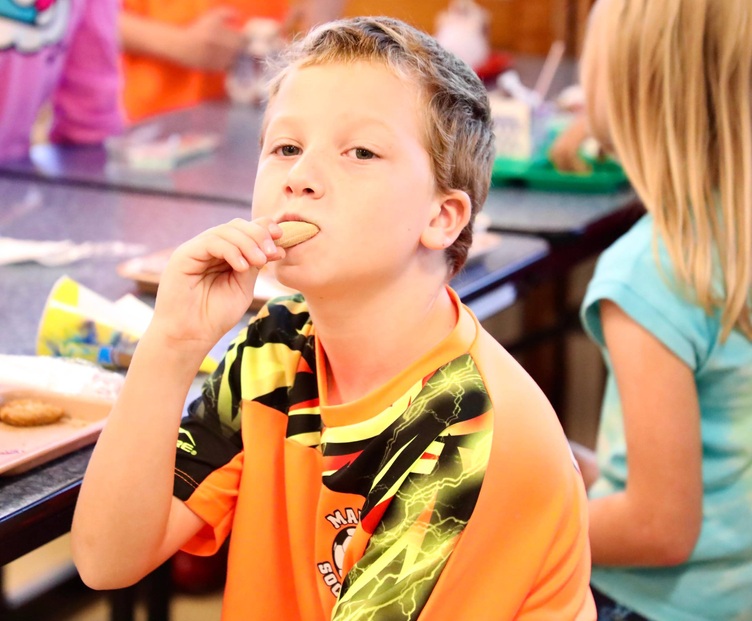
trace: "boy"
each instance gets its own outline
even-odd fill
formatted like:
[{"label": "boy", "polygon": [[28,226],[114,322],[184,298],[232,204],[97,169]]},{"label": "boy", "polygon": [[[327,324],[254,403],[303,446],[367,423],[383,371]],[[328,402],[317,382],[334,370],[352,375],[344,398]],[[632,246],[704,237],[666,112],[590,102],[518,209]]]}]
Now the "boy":
[{"label": "boy", "polygon": [[[470,69],[415,29],[388,18],[359,18],[321,26],[292,48],[287,66],[271,85],[254,196],[254,219],[221,225],[184,244],[174,253],[161,282],[152,324],[137,348],[122,394],[98,443],[83,485],[73,529],[75,558],[84,580],[96,589],[123,586],[139,579],[180,548],[210,555],[232,531],[223,619],[552,619],[595,619],[590,595],[585,492],[555,415],[534,382],[484,330],[445,283],[461,268],[471,242],[472,220],[487,195],[493,153],[492,125],[485,90]],[[258,269],[269,262],[280,281],[303,294],[270,302],[238,337],[182,423],[182,401],[204,355],[249,307]],[[274,244],[282,233],[279,222],[308,220],[319,229],[315,236],[285,251]]]}]

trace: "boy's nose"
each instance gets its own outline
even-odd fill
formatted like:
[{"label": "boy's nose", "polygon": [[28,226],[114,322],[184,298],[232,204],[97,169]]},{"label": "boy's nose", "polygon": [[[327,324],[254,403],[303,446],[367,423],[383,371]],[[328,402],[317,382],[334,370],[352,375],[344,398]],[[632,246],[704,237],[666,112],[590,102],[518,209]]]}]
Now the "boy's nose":
[{"label": "boy's nose", "polygon": [[317,172],[317,166],[309,153],[299,158],[295,164],[289,171],[286,182],[285,193],[291,196],[301,196],[305,195],[314,198],[320,196],[323,190],[323,183],[321,177]]}]

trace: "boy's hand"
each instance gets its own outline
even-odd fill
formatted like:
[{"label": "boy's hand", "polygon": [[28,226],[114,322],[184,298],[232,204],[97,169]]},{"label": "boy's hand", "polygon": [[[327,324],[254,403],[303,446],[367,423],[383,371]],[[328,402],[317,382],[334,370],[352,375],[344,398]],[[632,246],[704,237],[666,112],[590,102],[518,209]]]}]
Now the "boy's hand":
[{"label": "boy's hand", "polygon": [[253,291],[260,268],[270,261],[279,260],[285,256],[285,251],[273,242],[283,234],[281,228],[269,218],[250,221],[237,219],[206,231],[178,247],[172,255],[160,279],[153,318],[149,331],[157,334],[172,347],[201,359],[218,342],[221,337],[236,325],[253,302]]}]

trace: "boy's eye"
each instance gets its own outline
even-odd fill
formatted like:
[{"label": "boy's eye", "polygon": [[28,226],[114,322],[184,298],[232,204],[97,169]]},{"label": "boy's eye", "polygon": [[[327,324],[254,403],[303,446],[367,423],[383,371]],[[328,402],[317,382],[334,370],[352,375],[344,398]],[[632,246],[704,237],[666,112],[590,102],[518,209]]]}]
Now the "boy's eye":
[{"label": "boy's eye", "polygon": [[369,150],[364,148],[355,148],[354,150],[356,158],[363,160],[373,159],[375,156],[375,154]]},{"label": "boy's eye", "polygon": [[276,148],[275,151],[276,152],[283,156],[288,157],[300,154],[300,148],[294,145],[291,145],[283,145]]}]

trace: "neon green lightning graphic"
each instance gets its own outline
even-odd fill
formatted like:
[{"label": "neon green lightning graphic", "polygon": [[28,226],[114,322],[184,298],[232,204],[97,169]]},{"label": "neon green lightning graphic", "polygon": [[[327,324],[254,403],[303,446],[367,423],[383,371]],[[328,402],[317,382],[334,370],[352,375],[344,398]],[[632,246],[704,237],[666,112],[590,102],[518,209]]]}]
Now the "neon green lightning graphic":
[{"label": "neon green lightning graphic", "polygon": [[[447,456],[443,450],[437,468],[430,475],[414,475],[409,466],[385,497],[395,494],[388,511],[400,519],[392,519],[388,527],[382,522],[372,536],[364,555],[350,571],[347,577],[347,585],[334,608],[332,618],[337,621],[373,621],[384,619],[417,619],[466,524],[469,515],[466,505],[474,490],[479,491],[490,455],[492,435],[490,425],[463,436],[461,449]],[[400,427],[408,425],[418,417],[457,422],[485,414],[490,406],[482,381],[470,357],[464,357],[455,361],[433,376],[405,413]],[[481,393],[484,398],[475,400],[479,408],[478,412],[461,412],[460,403],[467,405],[467,392]],[[441,436],[451,438],[453,430],[451,424]],[[394,464],[392,459],[381,465],[388,468]],[[391,457],[397,449],[387,452]]]}]

